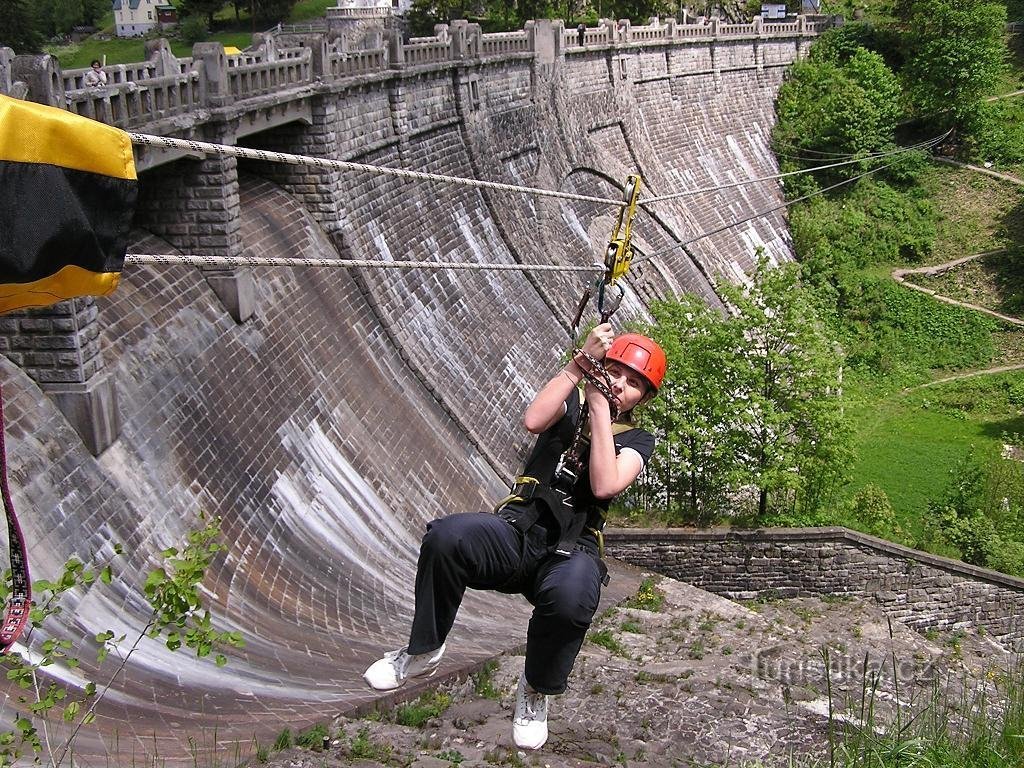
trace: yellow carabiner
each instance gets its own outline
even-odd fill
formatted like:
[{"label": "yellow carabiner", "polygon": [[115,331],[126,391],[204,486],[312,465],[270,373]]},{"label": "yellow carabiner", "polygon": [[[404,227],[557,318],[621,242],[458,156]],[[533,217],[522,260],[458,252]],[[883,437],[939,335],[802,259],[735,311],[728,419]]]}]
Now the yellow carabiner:
[{"label": "yellow carabiner", "polygon": [[612,285],[628,271],[633,254],[631,242],[632,227],[637,208],[638,200],[641,188],[641,177],[637,175],[629,175],[624,190],[624,201],[625,205],[620,208],[611,239],[606,250],[605,261],[606,272],[604,280],[606,284]]}]

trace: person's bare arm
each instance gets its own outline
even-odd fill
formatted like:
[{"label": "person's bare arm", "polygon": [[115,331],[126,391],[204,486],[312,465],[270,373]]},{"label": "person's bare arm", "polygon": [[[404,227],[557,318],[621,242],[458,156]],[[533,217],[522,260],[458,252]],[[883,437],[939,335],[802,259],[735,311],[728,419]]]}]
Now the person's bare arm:
[{"label": "person's bare arm", "polygon": [[[530,433],[539,434],[553,426],[563,414],[563,404],[573,389],[579,384],[583,377],[581,366],[588,365],[585,358],[571,361],[546,383],[526,409],[523,420],[524,425]],[[599,361],[603,359],[614,338],[610,323],[597,325],[590,333],[581,349]]]}]

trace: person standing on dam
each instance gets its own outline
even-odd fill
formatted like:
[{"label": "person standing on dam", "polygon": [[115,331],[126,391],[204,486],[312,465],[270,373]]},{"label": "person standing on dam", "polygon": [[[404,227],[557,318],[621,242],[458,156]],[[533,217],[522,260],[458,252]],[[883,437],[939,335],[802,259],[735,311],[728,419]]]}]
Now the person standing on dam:
[{"label": "person standing on dam", "polygon": [[407,647],[387,653],[364,672],[364,680],[377,691],[398,689],[409,679],[435,673],[466,588],[523,594],[535,608],[528,626],[525,668],[517,687],[512,739],[519,748],[538,749],[548,740],[547,695],[562,694],[598,605],[602,584],[607,584],[607,569],[602,561],[604,516],[612,500],[636,480],[654,450],[654,436],[633,424],[633,409],[654,397],[664,378],[667,358],[659,345],[645,336],[629,333],[615,337],[608,322],[594,328],[569,362],[544,385],[524,412],[523,424],[538,439],[510,496],[499,503],[496,513],[455,514],[428,523],[418,559],[414,617]]}]

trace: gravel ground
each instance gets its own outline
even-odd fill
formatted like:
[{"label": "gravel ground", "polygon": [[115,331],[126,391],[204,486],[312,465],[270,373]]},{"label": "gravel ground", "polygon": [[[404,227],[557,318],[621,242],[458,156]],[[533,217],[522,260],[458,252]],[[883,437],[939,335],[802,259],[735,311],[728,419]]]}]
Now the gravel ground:
[{"label": "gravel ground", "polygon": [[650,577],[663,601],[655,611],[622,605],[605,611],[593,624],[565,695],[551,698],[548,743],[535,753],[516,750],[510,737],[514,687],[523,666],[523,656],[503,655],[471,677],[425,689],[419,700],[358,718],[344,717],[330,722],[327,749],[269,752],[265,764],[273,768],[331,768],[335,766],[439,768],[450,766],[540,766],[554,768],[589,766],[788,766],[791,756],[823,757],[828,743],[830,705],[835,725],[862,724],[868,702],[874,707],[872,725],[878,732],[893,718],[898,703],[903,716],[937,699],[952,708],[972,705],[983,690],[992,702],[998,700],[997,684],[1015,664],[1014,656],[994,640],[969,628],[919,634],[887,618],[873,603],[853,600],[805,598],[740,604],[663,577]]}]

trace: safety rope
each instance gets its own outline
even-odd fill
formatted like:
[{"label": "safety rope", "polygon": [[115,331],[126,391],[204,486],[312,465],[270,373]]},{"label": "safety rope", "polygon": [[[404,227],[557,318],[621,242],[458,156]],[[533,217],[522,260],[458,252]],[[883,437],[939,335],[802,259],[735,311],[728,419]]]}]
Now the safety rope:
[{"label": "safety rope", "polygon": [[[561,456],[555,470],[555,478],[575,482],[583,468],[583,454],[586,441],[585,434],[589,419],[589,406],[584,398],[572,440]],[[572,359],[581,354],[587,361],[589,369],[577,364],[584,378],[600,392],[609,402],[612,423],[618,416],[618,409],[612,389],[612,380],[602,362],[580,348],[575,348],[572,354]]]},{"label": "safety rope", "polygon": [[666,255],[700,240],[707,238],[766,215],[820,195],[844,185],[851,183],[871,174],[885,169],[893,165],[891,163],[870,170],[816,191],[772,207],[764,209],[744,218],[703,233],[662,250],[639,256],[634,260],[634,264],[639,264],[659,256]]},{"label": "safety rope", "polygon": [[916,150],[929,148],[939,143],[949,135],[948,130],[946,134],[917,144],[882,153],[871,154],[861,157],[823,165],[817,165],[810,168],[792,171],[699,188],[658,196],[644,198],[640,202],[645,205],[672,200],[694,195],[723,190],[766,181],[776,180],[811,172],[841,167],[852,164],[890,157]]},{"label": "safety rope", "polygon": [[6,654],[10,648],[19,638],[28,620],[31,604],[31,588],[25,542],[15,511],[8,483],[8,468],[4,436],[5,428],[2,388],[0,385],[0,490],[7,522],[11,571],[11,591],[4,610],[2,626],[0,624],[0,655]]},{"label": "safety rope", "polygon": [[296,165],[305,165],[328,169],[356,171],[393,176],[401,178],[449,183],[473,187],[595,203],[623,207],[622,201],[531,187],[395,168],[291,154],[272,151],[129,132],[128,135],[133,144],[168,149],[182,150],[205,155],[217,155]]},{"label": "safety rope", "polygon": [[232,257],[183,254],[126,254],[124,264],[141,265],[182,265],[206,268],[263,267],[320,267],[338,269],[349,269],[354,268],[411,270],[415,269],[430,270],[515,271],[595,273],[605,271],[602,265],[581,266],[540,264],[456,262],[434,261],[415,261],[313,258],[301,257],[264,257],[242,256]]}]

